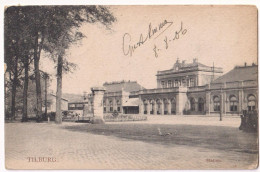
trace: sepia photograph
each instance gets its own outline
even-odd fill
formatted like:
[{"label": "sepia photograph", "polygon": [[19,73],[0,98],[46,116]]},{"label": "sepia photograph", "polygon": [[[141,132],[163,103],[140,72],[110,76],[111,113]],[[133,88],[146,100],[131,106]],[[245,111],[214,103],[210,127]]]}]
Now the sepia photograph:
[{"label": "sepia photograph", "polygon": [[4,106],[5,168],[9,170],[75,170],[79,169],[90,170],[232,170],[257,169],[259,161],[258,111],[258,8],[253,5],[29,5],[11,5],[4,8],[4,65]]}]

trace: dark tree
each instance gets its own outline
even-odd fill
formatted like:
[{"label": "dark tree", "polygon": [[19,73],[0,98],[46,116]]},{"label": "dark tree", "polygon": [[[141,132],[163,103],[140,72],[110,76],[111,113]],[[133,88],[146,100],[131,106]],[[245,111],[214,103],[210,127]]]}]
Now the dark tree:
[{"label": "dark tree", "polygon": [[42,50],[51,54],[51,56],[57,64],[57,97],[56,106],[57,108],[56,123],[61,123],[61,110],[62,82],[62,75],[63,71],[69,71],[76,66],[65,59],[66,51],[70,46],[72,44],[83,38],[85,36],[77,30],[84,23],[94,23],[98,22],[104,25],[108,30],[110,26],[116,19],[107,7],[99,6],[18,6],[14,6],[12,7],[8,7],[5,12],[5,60],[8,71],[13,75],[12,84],[12,115],[15,115],[15,98],[19,72],[19,60],[21,61],[25,70],[24,73],[24,119],[26,119],[27,114],[26,110],[27,102],[26,100],[28,88],[28,76],[29,64],[33,61],[29,59],[32,55],[34,64],[34,73],[36,84],[37,110],[36,115],[39,119],[42,113],[41,80],[39,65]]}]

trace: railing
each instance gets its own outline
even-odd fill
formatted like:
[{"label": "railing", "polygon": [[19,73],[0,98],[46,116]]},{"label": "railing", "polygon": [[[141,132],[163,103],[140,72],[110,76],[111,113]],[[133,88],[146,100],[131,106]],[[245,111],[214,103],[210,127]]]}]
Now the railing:
[{"label": "railing", "polygon": [[219,67],[216,67],[212,68],[214,67],[202,66],[195,66],[191,67],[183,67],[178,70],[179,71],[172,69],[161,71],[157,71],[158,76],[159,75],[163,74],[176,73],[183,71],[187,71],[188,73],[188,71],[197,70],[201,70],[211,72],[218,72],[222,73],[223,71],[223,69]]},{"label": "railing", "polygon": [[176,88],[164,88],[150,89],[141,90],[140,89],[139,94],[145,94],[160,93],[165,93],[174,92],[178,92],[179,91],[179,87],[174,87]]},{"label": "railing", "polygon": [[204,90],[208,87],[204,86],[197,86],[195,87],[188,87],[188,91],[191,92],[202,91],[206,91]]}]

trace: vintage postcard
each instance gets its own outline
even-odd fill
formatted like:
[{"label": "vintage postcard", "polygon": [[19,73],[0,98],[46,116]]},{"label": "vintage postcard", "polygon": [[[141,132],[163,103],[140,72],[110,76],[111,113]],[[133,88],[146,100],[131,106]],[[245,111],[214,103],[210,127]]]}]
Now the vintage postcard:
[{"label": "vintage postcard", "polygon": [[108,6],[90,5],[74,6],[6,6],[4,13],[5,117],[5,165],[7,169],[146,169],[195,169],[258,169],[258,76],[257,7],[249,5],[140,5]]}]

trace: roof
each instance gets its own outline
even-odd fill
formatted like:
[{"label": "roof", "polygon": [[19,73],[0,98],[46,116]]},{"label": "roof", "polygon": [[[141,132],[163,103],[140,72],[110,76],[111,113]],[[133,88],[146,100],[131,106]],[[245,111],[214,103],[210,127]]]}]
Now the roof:
[{"label": "roof", "polygon": [[[56,95],[52,94],[48,94],[54,97],[56,97]],[[62,98],[61,97],[62,100],[67,101],[69,100]]]},{"label": "roof", "polygon": [[123,107],[134,107],[139,106],[139,98],[132,98],[128,99],[125,103],[124,101]]},{"label": "roof", "polygon": [[257,80],[258,76],[258,66],[256,65],[252,66],[236,67],[230,71],[217,79],[212,82],[213,83],[217,83],[232,82],[236,81],[251,80]]},{"label": "roof", "polygon": [[117,92],[122,91],[122,89],[127,92],[138,91],[142,89],[143,87],[135,81],[123,81],[121,82],[115,82],[109,83],[105,83],[102,85],[106,88],[106,92]]},{"label": "roof", "polygon": [[69,102],[83,102],[84,101],[83,98],[83,94],[79,94],[67,93],[63,93],[62,96],[63,98],[69,100]]}]

